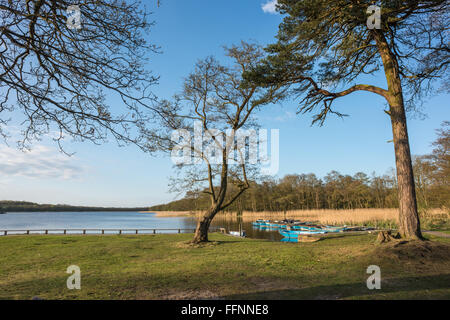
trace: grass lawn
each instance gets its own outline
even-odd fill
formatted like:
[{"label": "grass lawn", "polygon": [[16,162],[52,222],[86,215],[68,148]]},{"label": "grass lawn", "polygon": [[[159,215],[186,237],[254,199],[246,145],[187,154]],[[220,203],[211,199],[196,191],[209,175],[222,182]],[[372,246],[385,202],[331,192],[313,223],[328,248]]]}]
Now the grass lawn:
[{"label": "grass lawn", "polygon": [[[194,247],[186,243],[193,235],[179,235],[65,236],[12,236],[0,237],[0,299],[31,299],[36,296],[45,299],[201,299],[425,299],[450,299],[450,239],[430,236],[431,240],[421,244],[412,243],[379,245],[375,243],[375,235],[363,235],[329,239],[313,243],[287,243],[235,238],[218,234],[210,235],[212,242],[200,247]],[[81,269],[81,290],[68,290],[66,286],[67,275],[66,270],[69,265],[78,265]],[[366,270],[369,265],[378,265],[381,269],[381,290],[369,290],[366,286],[367,275]]]}]

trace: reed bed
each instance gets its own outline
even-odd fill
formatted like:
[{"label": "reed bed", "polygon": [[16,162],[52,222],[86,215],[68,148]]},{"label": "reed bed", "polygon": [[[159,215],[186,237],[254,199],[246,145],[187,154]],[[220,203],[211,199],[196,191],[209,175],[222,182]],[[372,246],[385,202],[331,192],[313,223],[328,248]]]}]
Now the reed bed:
[{"label": "reed bed", "polygon": [[392,220],[397,221],[398,209],[365,209],[343,210],[332,210],[325,209],[321,210],[294,210],[286,211],[286,216],[283,211],[279,212],[249,212],[245,211],[242,216],[244,220],[253,220],[258,218],[269,219],[282,219],[285,217],[289,219],[295,219],[309,221],[316,221],[323,224],[359,224],[368,221],[387,221]]},{"label": "reed bed", "polygon": [[177,217],[190,216],[194,216],[198,214],[200,212],[188,211],[142,211],[142,213],[155,213],[157,217]]},{"label": "reed bed", "polygon": [[[341,210],[321,209],[323,210],[292,210],[286,211],[286,216],[283,211],[264,211],[260,212],[242,211],[242,221],[249,222],[259,219],[281,220],[285,218],[306,221],[316,222],[321,224],[341,226],[345,225],[350,226],[369,226],[379,228],[397,229],[398,225],[398,209],[394,208],[385,208],[381,209],[363,209]],[[423,228],[429,230],[450,230],[450,214],[448,209],[442,208],[436,208],[432,209],[421,209],[420,212],[421,223]],[[201,215],[203,211],[148,211],[155,213],[159,217],[184,217],[188,216],[195,217]],[[233,220],[237,218],[237,212],[221,212],[215,217],[227,220],[228,219]]]},{"label": "reed bed", "polygon": [[[243,211],[242,218],[244,222],[253,221],[257,219],[285,219],[295,219],[305,221],[310,221],[328,225],[361,225],[390,228],[397,228],[398,218],[398,209],[392,208],[386,208],[382,209],[364,209],[342,210],[332,210],[328,209],[318,210],[294,210],[286,211],[286,215],[283,211],[270,212],[270,211],[257,212]],[[442,209],[437,208],[433,209],[422,209],[420,212],[422,224],[425,228],[436,228],[440,227],[446,230],[450,225],[450,215],[448,209]],[[223,213],[221,217],[236,217],[236,213]]]}]

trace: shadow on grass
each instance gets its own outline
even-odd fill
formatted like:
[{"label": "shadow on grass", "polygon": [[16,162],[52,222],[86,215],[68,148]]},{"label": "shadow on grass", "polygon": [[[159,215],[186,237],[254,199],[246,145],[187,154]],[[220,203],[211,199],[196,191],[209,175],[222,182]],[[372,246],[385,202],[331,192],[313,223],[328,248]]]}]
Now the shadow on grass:
[{"label": "shadow on grass", "polygon": [[[254,287],[250,288],[241,287],[242,290],[256,290],[240,294],[222,295],[219,288],[232,287],[237,288],[238,282],[245,283],[250,280],[254,286],[254,281],[245,277],[229,282],[202,278],[202,273],[195,273],[184,277],[180,274],[168,274],[162,277],[146,274],[118,278],[108,275],[97,277],[86,276],[82,283],[82,290],[69,290],[65,287],[66,277],[59,276],[36,279],[32,281],[20,281],[14,283],[0,294],[0,299],[13,299],[18,294],[20,299],[30,299],[36,295],[45,299],[173,299],[177,300],[190,299],[259,300],[302,300],[372,299],[450,299],[450,273],[428,276],[382,278],[380,290],[369,290],[364,279],[350,283],[340,284],[321,285],[301,288],[277,289],[275,285],[263,291]],[[301,276],[290,279],[293,284],[305,283],[305,279]],[[261,284],[273,282],[274,278],[259,278]],[[289,284],[284,281],[279,285],[284,287]],[[219,286],[215,288],[214,282]]]},{"label": "shadow on grass", "polygon": [[[403,277],[386,279],[381,281],[381,289],[368,290],[365,282],[347,283],[349,284],[325,285],[295,289],[275,290],[242,294],[230,295],[221,297],[227,300],[241,299],[246,300],[254,299],[285,300],[309,299],[328,300],[351,298],[357,298],[363,296],[370,299],[371,295],[377,295],[377,299],[383,299],[383,295],[389,294],[389,299],[395,298],[396,294],[401,294],[400,299],[410,295],[404,293],[422,290],[428,292],[430,291],[444,289],[450,290],[450,274],[440,274],[442,275],[418,277]],[[427,292],[413,297],[417,299],[427,299]],[[450,299],[450,292],[446,292],[442,298]]]}]

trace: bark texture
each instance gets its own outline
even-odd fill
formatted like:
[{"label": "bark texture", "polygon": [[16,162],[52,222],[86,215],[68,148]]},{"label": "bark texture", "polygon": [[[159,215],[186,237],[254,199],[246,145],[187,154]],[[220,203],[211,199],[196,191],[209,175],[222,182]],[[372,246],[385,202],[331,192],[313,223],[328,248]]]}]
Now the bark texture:
[{"label": "bark texture", "polygon": [[408,134],[406,117],[401,80],[399,73],[398,63],[395,57],[392,53],[385,38],[381,32],[376,32],[375,37],[379,51],[381,55],[388,85],[388,94],[387,98],[390,108],[388,114],[390,115],[393,135],[393,139],[395,151],[396,166],[398,185],[399,211],[399,233],[402,238],[415,239],[422,239],[422,237],[416,199],[415,186]]},{"label": "bark texture", "polygon": [[207,242],[209,241],[208,236],[208,232],[211,222],[215,215],[214,211],[209,210],[203,217],[198,220],[196,229],[193,241],[191,242],[196,243]]}]

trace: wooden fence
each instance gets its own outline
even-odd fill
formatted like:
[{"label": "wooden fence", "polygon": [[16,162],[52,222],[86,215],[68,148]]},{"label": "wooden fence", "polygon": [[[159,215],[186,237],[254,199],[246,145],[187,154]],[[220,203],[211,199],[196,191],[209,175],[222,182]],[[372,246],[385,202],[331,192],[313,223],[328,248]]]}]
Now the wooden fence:
[{"label": "wooden fence", "polygon": [[[11,235],[64,235],[68,234],[73,235],[80,234],[84,235],[89,234],[95,235],[96,234],[107,235],[116,234],[120,235],[125,234],[158,234],[191,233],[195,232],[195,229],[185,229],[181,228],[169,229],[154,228],[148,229],[97,229],[79,228],[74,229],[20,229],[0,230],[0,235],[4,236]],[[209,231],[211,232],[218,231],[214,229]]]}]

